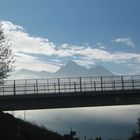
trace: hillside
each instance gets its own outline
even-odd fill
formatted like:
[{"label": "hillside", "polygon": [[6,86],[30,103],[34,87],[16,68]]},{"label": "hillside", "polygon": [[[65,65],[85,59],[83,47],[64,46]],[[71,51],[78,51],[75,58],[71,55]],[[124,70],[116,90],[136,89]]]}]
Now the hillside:
[{"label": "hillside", "polygon": [[7,113],[4,113],[0,112],[0,140],[64,140],[63,136],[60,135],[51,131],[47,130],[47,129],[42,127],[42,128],[28,122],[26,122],[20,119],[15,118],[11,115]]}]

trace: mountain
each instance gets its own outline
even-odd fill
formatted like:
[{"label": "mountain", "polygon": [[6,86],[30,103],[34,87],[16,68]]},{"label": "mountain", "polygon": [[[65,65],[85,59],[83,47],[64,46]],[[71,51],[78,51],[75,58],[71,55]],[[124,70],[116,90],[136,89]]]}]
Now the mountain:
[{"label": "mountain", "polygon": [[114,74],[107,69],[102,66],[98,65],[94,68],[91,68],[88,73],[89,76],[114,76]]},{"label": "mountain", "polygon": [[34,71],[27,69],[22,69],[20,70],[15,72],[8,78],[13,79],[32,79],[46,77],[52,77],[52,73],[45,71]]},{"label": "mountain", "polygon": [[60,77],[79,77],[96,76],[113,76],[114,74],[104,67],[99,65],[95,66],[97,67],[91,68],[89,69],[84,67],[84,66],[79,65],[75,62],[73,61],[69,61],[66,65],[62,66],[57,72],[51,73],[47,71],[34,71],[26,69],[22,69],[14,73],[10,78],[11,79],[28,79],[43,78]]},{"label": "mountain", "polygon": [[69,61],[66,65],[63,66],[55,73],[54,74],[55,77],[66,77],[81,76],[85,76],[85,75],[87,72],[87,68],[84,67],[79,65],[73,61]]},{"label": "mountain", "polygon": [[46,71],[40,71],[39,74],[40,77],[52,77],[52,75],[53,73]]},{"label": "mountain", "polygon": [[17,73],[16,71],[16,75],[23,75],[21,74],[28,75],[37,75],[39,73],[37,71],[33,71],[28,69],[23,69],[19,70]]},{"label": "mountain", "polygon": [[55,73],[54,74],[55,77],[68,77],[81,76],[85,76],[83,77],[90,76],[113,76],[114,74],[104,67],[99,65],[95,66],[97,67],[91,68],[89,69],[79,65],[73,61],[69,61],[66,65],[63,66]]}]

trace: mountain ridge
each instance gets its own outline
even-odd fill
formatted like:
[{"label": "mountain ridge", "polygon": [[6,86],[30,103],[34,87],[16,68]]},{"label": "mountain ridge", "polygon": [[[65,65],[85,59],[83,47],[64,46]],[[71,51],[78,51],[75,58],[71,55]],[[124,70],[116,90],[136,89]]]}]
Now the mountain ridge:
[{"label": "mountain ridge", "polygon": [[98,65],[95,67],[89,68],[89,69],[85,67],[80,65],[73,61],[69,61],[69,62],[61,67],[60,68],[59,70],[53,73],[46,71],[42,70],[44,71],[34,71],[27,69],[22,69],[14,73],[14,75],[10,77],[22,77],[22,79],[25,75],[25,78],[40,78],[44,77],[48,78],[55,77],[53,78],[62,77],[79,77],[96,76],[112,76],[116,75],[114,74],[106,68],[100,65]]},{"label": "mountain ridge", "polygon": [[73,61],[69,61],[66,65],[62,66],[56,73],[55,71],[55,76],[65,77],[74,76],[84,76],[86,71],[87,71],[87,68],[83,67],[84,66],[79,65],[75,62]]}]

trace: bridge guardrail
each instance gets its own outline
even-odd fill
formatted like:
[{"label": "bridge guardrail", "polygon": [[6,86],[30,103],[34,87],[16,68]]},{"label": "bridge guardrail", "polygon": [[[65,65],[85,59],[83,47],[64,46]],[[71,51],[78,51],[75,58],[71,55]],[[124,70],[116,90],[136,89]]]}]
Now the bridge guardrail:
[{"label": "bridge guardrail", "polygon": [[4,84],[0,84],[0,95],[11,95],[30,94],[40,94],[66,93],[86,92],[93,91],[93,92],[98,91],[107,91],[126,90],[135,90],[140,89],[140,75],[134,75],[132,76],[112,76],[92,77],[81,77],[61,78],[57,78],[39,79],[35,79],[15,80],[6,80],[5,79]]}]

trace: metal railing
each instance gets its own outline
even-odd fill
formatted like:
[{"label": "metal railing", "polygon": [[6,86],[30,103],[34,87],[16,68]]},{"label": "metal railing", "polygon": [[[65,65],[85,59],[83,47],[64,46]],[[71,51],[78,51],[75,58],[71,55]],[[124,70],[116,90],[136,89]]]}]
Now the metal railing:
[{"label": "metal railing", "polygon": [[61,78],[57,78],[39,79],[35,79],[15,80],[5,80],[3,84],[0,84],[0,96],[3,95],[10,95],[37,94],[46,94],[61,93],[65,93],[88,92],[93,91],[91,92],[98,91],[108,91],[127,90],[135,90],[140,89],[140,75],[135,75],[131,76],[112,76],[92,77],[81,77]]}]

